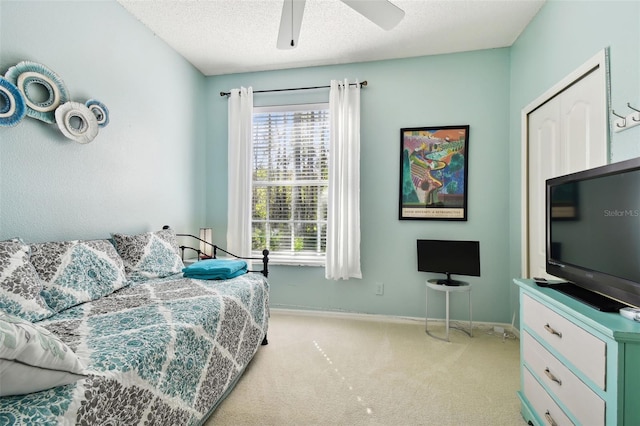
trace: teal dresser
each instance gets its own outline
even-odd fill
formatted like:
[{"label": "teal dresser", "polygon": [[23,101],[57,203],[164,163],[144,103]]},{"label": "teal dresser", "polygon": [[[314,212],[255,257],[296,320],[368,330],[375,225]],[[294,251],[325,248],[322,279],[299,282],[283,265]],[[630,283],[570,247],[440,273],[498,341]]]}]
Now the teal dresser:
[{"label": "teal dresser", "polygon": [[514,283],[520,288],[520,312],[521,388],[518,394],[522,404],[521,412],[526,421],[534,425],[640,425],[640,322],[631,321],[615,313],[600,312],[555,290],[538,286],[530,279],[513,279]]}]

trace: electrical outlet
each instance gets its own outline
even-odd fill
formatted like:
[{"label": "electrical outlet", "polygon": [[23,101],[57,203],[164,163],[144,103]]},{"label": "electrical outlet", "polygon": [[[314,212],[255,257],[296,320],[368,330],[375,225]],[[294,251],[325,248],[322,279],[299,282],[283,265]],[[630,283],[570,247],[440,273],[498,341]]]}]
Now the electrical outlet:
[{"label": "electrical outlet", "polygon": [[381,282],[376,282],[376,295],[383,295],[384,293],[384,284]]}]

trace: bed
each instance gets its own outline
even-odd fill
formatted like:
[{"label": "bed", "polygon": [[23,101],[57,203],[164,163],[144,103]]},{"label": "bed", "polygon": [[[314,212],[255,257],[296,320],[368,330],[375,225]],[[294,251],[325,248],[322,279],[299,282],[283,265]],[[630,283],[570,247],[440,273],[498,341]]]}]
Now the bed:
[{"label": "bed", "polygon": [[[201,425],[231,390],[260,346],[267,343],[269,308],[269,287],[267,279],[268,251],[260,260],[265,262],[263,271],[246,273],[232,279],[210,280],[186,278],[180,273],[142,279],[126,268],[127,260],[122,261],[127,280],[120,288],[61,310],[46,318],[19,325],[20,330],[37,327],[40,333],[49,333],[64,344],[84,368],[80,371],[69,372],[79,376],[67,384],[23,395],[0,396],[0,425],[37,424],[134,425],[138,424],[171,425]],[[36,269],[45,282],[42,294],[54,293],[46,284],[46,272],[52,268],[49,261],[46,268]],[[152,234],[151,239],[169,232],[168,246],[179,252],[170,230],[165,229]],[[80,240],[71,245],[76,252],[80,251],[76,246],[89,244]],[[32,245],[37,261],[42,248]],[[119,251],[118,255],[126,258],[130,253]],[[111,251],[108,259],[116,261]],[[105,264],[93,262],[94,267]],[[160,244],[168,243],[160,238]]]}]

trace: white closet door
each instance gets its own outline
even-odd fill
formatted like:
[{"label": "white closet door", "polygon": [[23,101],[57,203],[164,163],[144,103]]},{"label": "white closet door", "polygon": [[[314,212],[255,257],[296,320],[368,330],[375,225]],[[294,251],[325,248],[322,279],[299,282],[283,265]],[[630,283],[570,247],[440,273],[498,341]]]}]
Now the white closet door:
[{"label": "white closet door", "polygon": [[528,153],[529,163],[528,167],[529,175],[528,191],[529,195],[529,255],[530,277],[545,277],[545,180],[561,174],[564,153],[561,141],[561,131],[560,100],[557,96],[529,115],[529,148]]},{"label": "white closet door", "polygon": [[578,82],[560,94],[561,122],[563,127],[561,135],[565,144],[565,155],[561,175],[607,164],[606,117],[606,99],[605,92],[601,86],[603,80],[599,73],[605,71],[598,68],[590,73]]},{"label": "white closet door", "polygon": [[529,277],[537,276],[546,277],[545,266],[545,180],[554,177],[606,164],[607,160],[606,89],[603,84],[606,80],[601,73],[605,73],[604,67],[597,67],[580,77],[528,114],[527,124],[528,144],[528,228]]}]

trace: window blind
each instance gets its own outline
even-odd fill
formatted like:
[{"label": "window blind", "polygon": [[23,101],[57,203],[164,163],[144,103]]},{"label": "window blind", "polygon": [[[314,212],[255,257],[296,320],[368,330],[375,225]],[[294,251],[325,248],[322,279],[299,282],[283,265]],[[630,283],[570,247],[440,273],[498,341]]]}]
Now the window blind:
[{"label": "window blind", "polygon": [[312,263],[324,260],[326,233],[329,143],[330,133],[328,104],[309,104],[303,105],[254,108],[253,121],[252,217],[252,250],[260,251],[266,246],[271,252],[270,257],[284,261],[297,259],[303,263]]}]

